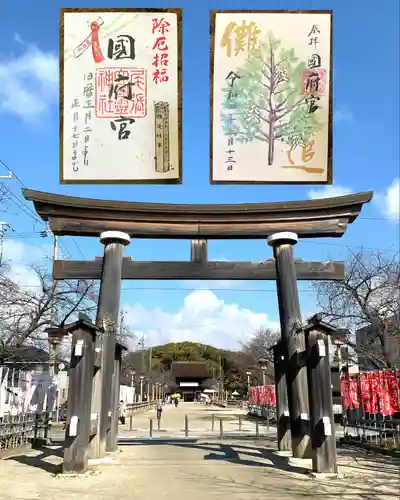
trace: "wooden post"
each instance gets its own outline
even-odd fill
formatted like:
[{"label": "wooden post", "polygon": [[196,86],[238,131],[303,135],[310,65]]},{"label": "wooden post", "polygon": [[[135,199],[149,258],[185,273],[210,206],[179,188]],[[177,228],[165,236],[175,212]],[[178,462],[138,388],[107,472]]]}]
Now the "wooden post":
[{"label": "wooden post", "polygon": [[92,380],[94,365],[94,349],[97,326],[89,320],[84,315],[80,315],[78,321],[67,327],[66,331],[72,332],[72,349],[69,373],[68,406],[68,415],[65,438],[63,468],[63,473],[85,473],[88,466],[88,451],[91,428],[91,414]]},{"label": "wooden post", "polygon": [[283,340],[281,341],[273,347],[274,365],[275,390],[276,396],[276,408],[277,430],[278,451],[291,451],[290,422],[287,387],[285,373],[286,369],[285,352]]},{"label": "wooden post", "polygon": [[106,437],[110,427],[110,421],[112,382],[112,376],[114,369],[114,364],[116,333],[119,316],[119,311],[123,254],[124,246],[128,245],[130,241],[129,235],[118,231],[108,231],[101,234],[100,241],[105,245],[99,299],[96,323],[103,328],[103,333],[99,337],[95,348],[101,351],[101,367],[95,374],[93,384],[92,413],[99,416],[99,428],[97,434],[93,437],[90,447],[90,457],[95,458],[105,457],[106,445]]},{"label": "wooden post", "polygon": [[48,391],[47,392],[46,411],[49,415],[51,421],[54,407],[57,409],[58,405],[58,397],[59,387],[55,388],[54,379],[58,371],[57,362],[59,358],[60,348],[66,333],[65,329],[58,327],[50,327],[44,330],[48,334],[49,350],[49,374],[53,379]]},{"label": "wooden post", "polygon": [[310,406],[311,418],[311,430],[313,454],[313,471],[319,473],[326,473],[337,474],[338,470],[337,465],[335,432],[331,378],[331,369],[329,359],[329,339],[327,331],[324,328],[324,324],[318,321],[318,315],[315,315],[309,322],[305,329],[309,355],[308,358],[308,371]]},{"label": "wooden post", "polygon": [[189,428],[188,415],[185,415],[185,438],[188,438],[189,432]]},{"label": "wooden post", "polygon": [[273,247],[276,268],[278,301],[280,314],[281,332],[287,354],[287,362],[286,379],[287,383],[291,430],[291,441],[293,457],[298,458],[310,458],[311,454],[308,389],[307,380],[307,368],[305,364],[306,348],[304,332],[302,328],[302,320],[300,310],[293,249],[293,245],[297,243],[297,235],[290,232],[274,233],[268,237],[268,244]]},{"label": "wooden post", "polygon": [[208,259],[208,247],[207,240],[199,239],[195,239],[197,240],[191,240],[191,262],[204,263],[206,263]]},{"label": "wooden post", "polygon": [[118,408],[119,408],[120,384],[120,378],[122,355],[122,351],[127,351],[127,347],[117,341],[115,347],[114,368],[112,382],[112,392],[111,425],[106,437],[106,452],[113,452],[117,451],[118,437],[119,413]]}]

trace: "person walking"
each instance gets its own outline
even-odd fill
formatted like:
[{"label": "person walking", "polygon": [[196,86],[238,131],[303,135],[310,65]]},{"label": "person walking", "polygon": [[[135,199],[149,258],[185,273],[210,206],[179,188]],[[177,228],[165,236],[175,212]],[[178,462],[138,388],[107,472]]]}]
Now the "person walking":
[{"label": "person walking", "polygon": [[160,420],[161,418],[162,413],[163,409],[162,401],[160,398],[157,402],[156,409],[157,415],[157,419]]},{"label": "person walking", "polygon": [[119,422],[123,425],[125,425],[125,404],[123,400],[121,400],[119,406]]}]

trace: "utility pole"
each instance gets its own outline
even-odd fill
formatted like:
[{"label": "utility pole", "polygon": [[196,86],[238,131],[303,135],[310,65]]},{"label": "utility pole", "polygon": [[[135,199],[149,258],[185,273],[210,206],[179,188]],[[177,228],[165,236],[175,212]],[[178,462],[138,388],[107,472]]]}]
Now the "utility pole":
[{"label": "utility pole", "polygon": [[[4,234],[8,229],[9,229],[13,230],[9,224],[5,222],[0,222],[0,263],[1,263],[3,255]],[[2,180],[13,179],[14,176],[12,171],[8,169],[8,175],[6,176],[0,176],[1,181]],[[5,191],[2,192],[5,194]]]},{"label": "utility pole", "polygon": [[262,358],[263,359],[259,359],[260,368],[262,373],[262,382],[263,386],[266,386],[267,384],[266,375],[268,366],[267,368],[267,364],[268,362],[266,359]]},{"label": "utility pole", "polygon": [[224,372],[222,360],[222,356],[220,356],[221,370],[221,385],[222,399],[225,400],[224,387]]},{"label": "utility pole", "polygon": [[138,344],[140,346],[141,350],[141,367],[142,375],[144,375],[146,368],[144,346],[144,334],[142,334],[142,336],[139,341]]},{"label": "utility pole", "polygon": [[125,332],[124,318],[125,314],[123,310],[121,310],[120,315],[119,332],[120,337],[122,338]]},{"label": "utility pole", "polygon": [[248,391],[249,391],[251,384],[251,372],[249,371],[246,372],[247,379],[247,383]]},{"label": "utility pole", "polygon": [[[55,376],[55,372],[56,360],[59,348],[59,343],[55,343],[49,335],[49,374],[53,377]],[[55,313],[54,294],[56,286],[56,283],[53,279],[52,289],[52,293],[50,311],[50,327],[53,329],[55,321]],[[53,235],[53,252],[52,263],[54,268],[54,261],[58,259],[58,253],[59,249],[58,236]]]},{"label": "utility pole", "polygon": [[144,377],[142,374],[140,377],[140,402],[143,402],[143,389]]},{"label": "utility pole", "polygon": [[152,367],[152,347],[150,347],[149,352],[149,373],[151,373]]},{"label": "utility pole", "polygon": [[11,229],[11,225],[6,222],[0,222],[0,263],[1,263],[3,255],[3,251],[4,237],[5,232],[9,229]]}]

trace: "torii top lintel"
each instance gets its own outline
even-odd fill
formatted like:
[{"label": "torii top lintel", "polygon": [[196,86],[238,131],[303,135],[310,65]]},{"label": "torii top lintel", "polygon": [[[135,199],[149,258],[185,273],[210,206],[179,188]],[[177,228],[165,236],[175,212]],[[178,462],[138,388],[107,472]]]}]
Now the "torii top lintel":
[{"label": "torii top lintel", "polygon": [[331,237],[340,237],[345,233],[348,224],[353,222],[359,214],[364,203],[368,203],[373,198],[373,192],[366,192],[343,196],[322,199],[271,203],[231,204],[173,204],[115,201],[75,197],[23,189],[23,194],[26,199],[33,202],[37,212],[42,219],[49,222],[50,227],[55,235],[98,236],[102,231],[116,230],[128,233],[131,237],[144,238],[203,239],[264,239],[273,233],[287,231],[297,233],[300,238]]}]

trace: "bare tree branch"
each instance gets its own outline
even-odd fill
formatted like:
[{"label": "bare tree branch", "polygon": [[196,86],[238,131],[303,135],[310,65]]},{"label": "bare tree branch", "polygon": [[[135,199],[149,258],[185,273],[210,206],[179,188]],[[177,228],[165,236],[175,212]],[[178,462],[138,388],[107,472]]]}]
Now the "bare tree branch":
[{"label": "bare tree branch", "polygon": [[[370,364],[376,367],[394,368],[400,361],[400,266],[399,255],[389,257],[380,251],[368,252],[361,250],[350,255],[345,266],[345,278],[343,282],[317,282],[312,285],[317,293],[319,306],[324,316],[325,321],[342,328],[347,328],[353,332],[352,338],[347,339],[348,344],[358,353],[362,362],[368,360]],[[357,342],[353,336],[357,332]]]},{"label": "bare tree branch", "polygon": [[27,272],[33,275],[38,284],[34,287],[15,282],[10,278],[6,268],[0,270],[0,357],[4,361],[14,348],[26,345],[46,346],[46,335],[43,331],[48,327],[56,325],[61,326],[74,315],[79,312],[83,312],[89,315],[93,312],[96,306],[97,294],[94,283],[85,281],[66,281],[54,282],[47,268],[34,265],[27,266]]},{"label": "bare tree branch", "polygon": [[257,363],[261,359],[266,359],[269,365],[268,370],[270,374],[272,374],[273,354],[270,348],[278,342],[280,338],[280,333],[266,328],[262,328],[257,331],[247,343],[242,344],[242,352]]}]

